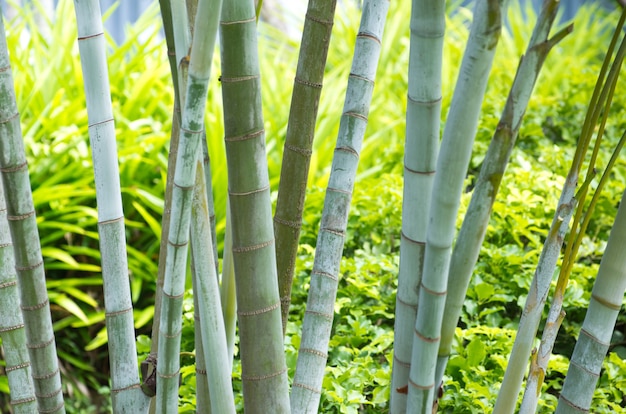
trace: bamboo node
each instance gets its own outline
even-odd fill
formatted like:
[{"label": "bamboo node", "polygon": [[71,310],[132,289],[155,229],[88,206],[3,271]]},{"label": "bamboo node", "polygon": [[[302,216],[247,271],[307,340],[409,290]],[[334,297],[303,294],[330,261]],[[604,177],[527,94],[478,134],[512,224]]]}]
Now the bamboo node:
[{"label": "bamboo node", "polygon": [[[48,410],[44,410],[40,408],[38,412],[41,414],[44,413],[53,413],[57,412],[62,409],[64,405],[64,401],[62,400],[57,406],[53,408]],[[61,388],[58,392],[56,392],[53,394],[51,395],[53,396],[63,391],[62,390]]]},{"label": "bamboo node", "polygon": [[110,119],[107,119],[97,122],[88,125],[88,128],[97,127],[95,126],[103,125],[109,123],[114,122],[114,119],[112,118],[108,118]]},{"label": "bamboo node", "polygon": [[440,337],[430,338],[423,335],[416,329],[414,329],[414,331],[415,335],[425,342],[431,343],[435,343],[440,341]]},{"label": "bamboo node", "polygon": [[360,157],[358,151],[357,151],[353,148],[346,146],[340,146],[335,148],[335,152],[340,151],[349,153],[357,158],[357,161]]},{"label": "bamboo node", "polygon": [[131,312],[132,312],[133,308],[131,307],[129,308],[123,309],[118,311],[108,312],[105,313],[105,317],[107,318],[109,317],[113,317],[125,314]]},{"label": "bamboo node", "polygon": [[171,374],[165,374],[159,373],[157,372],[159,378],[169,379],[172,378],[179,376],[180,369],[179,371],[178,369],[175,373]]},{"label": "bamboo node", "polygon": [[22,266],[15,266],[16,271],[28,271],[33,270],[42,266],[43,266],[43,261],[39,262],[30,266],[20,267]]},{"label": "bamboo node", "polygon": [[98,225],[103,225],[110,224],[122,221],[124,220],[124,216],[122,214],[122,216],[117,218],[98,222]]},{"label": "bamboo node", "polygon": [[329,187],[328,186],[327,191],[339,193],[350,196],[352,195],[352,192],[350,191],[340,189],[331,187]]},{"label": "bamboo node", "polygon": [[411,308],[417,310],[418,305],[410,303],[402,299],[398,293],[396,296],[396,298],[397,302],[401,304]]},{"label": "bamboo node", "polygon": [[[0,120],[0,124],[3,124],[8,123],[17,118],[19,118],[19,112],[16,112],[16,113],[7,118],[3,120]],[[0,171],[5,171],[4,169],[0,169]]]},{"label": "bamboo node", "polygon": [[610,309],[619,312],[621,308],[621,303],[617,304],[618,303],[613,303],[604,299],[597,295],[592,293],[591,298],[592,298],[597,302]]},{"label": "bamboo node", "polygon": [[234,21],[220,21],[220,25],[224,26],[237,24],[241,24],[255,22],[256,24],[256,15],[252,17],[247,19],[246,19]]},{"label": "bamboo node", "polygon": [[275,216],[274,218],[274,222],[277,223],[284,225],[291,228],[299,230],[302,226],[301,222],[300,222],[285,220]]},{"label": "bamboo node", "polygon": [[331,26],[334,24],[333,20],[329,20],[314,16],[310,13],[307,12],[305,16],[305,20],[310,20],[314,22],[322,24],[322,25]]},{"label": "bamboo node", "polygon": [[434,296],[444,296],[447,294],[447,290],[445,290],[441,292],[435,291],[426,287],[423,283],[423,282],[424,281],[420,282],[420,288],[423,289],[430,294]]},{"label": "bamboo node", "polygon": [[419,175],[423,175],[427,176],[434,175],[436,171],[419,171],[409,168],[405,162],[404,170]]},{"label": "bamboo node", "polygon": [[246,75],[248,76],[244,76],[229,78],[222,76],[219,80],[223,83],[232,83],[243,82],[251,80],[259,79],[261,77],[258,75]]},{"label": "bamboo node", "polygon": [[401,238],[413,244],[415,244],[419,246],[424,246],[427,244],[423,241],[419,241],[412,238],[406,235],[407,234],[403,232],[405,231],[401,231]]},{"label": "bamboo node", "polygon": [[99,37],[104,35],[104,33],[103,32],[99,32],[91,35],[85,36],[80,36],[78,37],[78,41],[87,40],[87,39]]},{"label": "bamboo node", "polygon": [[408,368],[410,368],[411,364],[410,362],[406,362],[399,359],[397,355],[394,352],[394,363],[396,363]]},{"label": "bamboo node", "polygon": [[23,328],[24,328],[24,323],[8,327],[0,327],[0,333],[3,333],[17,330]]},{"label": "bamboo node", "polygon": [[125,391],[133,389],[140,388],[140,384],[136,383],[125,387],[113,389],[111,389],[111,393],[116,394]]},{"label": "bamboo node", "polygon": [[232,250],[233,253],[244,253],[253,251],[261,249],[269,246],[273,244],[274,244],[274,238],[270,240],[256,245],[239,247],[233,247]]},{"label": "bamboo node", "polygon": [[364,81],[368,83],[372,83],[373,85],[374,81],[373,80],[366,77],[362,75],[351,72],[349,75],[350,78],[354,78],[357,79]]},{"label": "bamboo node", "polygon": [[35,401],[36,401],[36,397],[28,397],[30,398],[25,398],[16,400],[12,400],[8,403],[12,406],[15,406],[28,403]]},{"label": "bamboo node", "polygon": [[266,132],[263,128],[256,131],[242,135],[238,136],[229,137],[225,137],[225,142],[234,142],[243,141],[256,138],[263,135]]},{"label": "bamboo node", "polygon": [[59,373],[59,369],[57,369],[52,372],[41,376],[37,376],[33,374],[31,374],[31,377],[35,380],[45,380],[51,378],[52,378],[58,374]]},{"label": "bamboo node", "polygon": [[303,352],[325,359],[323,360],[327,360],[328,356],[328,354],[315,349],[309,348],[302,348],[301,347],[300,352]]},{"label": "bamboo node", "polygon": [[410,96],[410,94],[407,94],[407,100],[417,105],[421,106],[425,106],[429,107],[434,105],[435,104],[442,102],[442,97],[436,98],[438,99],[427,100],[421,101],[423,100],[418,100]]},{"label": "bamboo node", "polygon": [[252,195],[264,192],[269,190],[270,186],[268,184],[267,186],[252,190],[253,191],[243,192],[235,192],[229,191],[229,195],[236,196],[245,196]]},{"label": "bamboo node", "polygon": [[346,232],[339,230],[327,228],[322,228],[321,230],[335,235],[337,236],[344,237]]},{"label": "bamboo node", "polygon": [[1,67],[0,68],[0,73],[5,72],[7,72],[11,70],[11,66],[9,65]]},{"label": "bamboo node", "polygon": [[272,311],[276,309],[280,308],[280,301],[277,302],[267,307],[261,309],[250,311],[237,311],[237,315],[242,317],[255,316],[261,315]]},{"label": "bamboo node", "polygon": [[296,77],[294,80],[295,83],[311,87],[317,89],[321,89],[323,86],[323,84],[321,83],[310,82],[300,78]]},{"label": "bamboo node", "polygon": [[306,157],[310,157],[312,155],[312,151],[311,149],[303,148],[288,144],[289,143],[285,142],[284,147],[284,148],[296,153],[297,153]]},{"label": "bamboo node", "polygon": [[295,382],[293,382],[292,387],[296,387],[300,388],[305,389],[312,392],[317,394],[321,394],[321,391],[307,385],[301,383]]},{"label": "bamboo node", "polygon": [[30,362],[23,362],[23,363],[13,366],[6,366],[5,368],[5,372],[7,373],[25,368],[29,367],[30,366]]},{"label": "bamboo node", "polygon": [[192,130],[184,128],[181,125],[179,130],[187,134],[202,134],[204,131],[204,129],[197,130]]},{"label": "bamboo node", "polygon": [[434,383],[424,386],[416,384],[416,383],[409,378],[408,383],[409,384],[415,388],[422,390],[429,390],[434,388]]},{"label": "bamboo node", "polygon": [[363,121],[368,122],[368,117],[365,115],[358,113],[349,111],[342,114],[345,116],[347,116],[363,120]]},{"label": "bamboo node", "polygon": [[260,381],[276,377],[286,373],[288,368],[284,368],[280,370],[273,373],[268,374],[259,376],[247,376],[242,374],[241,379],[247,381]]},{"label": "bamboo node", "polygon": [[172,300],[180,299],[184,296],[184,292],[180,294],[176,295],[170,294],[164,291],[163,290],[163,295],[164,295],[168,298]]},{"label": "bamboo node", "polygon": [[49,300],[46,298],[46,299],[44,302],[37,304],[33,306],[23,306],[22,304],[21,309],[24,311],[33,311],[38,310],[43,308],[49,304]]},{"label": "bamboo node", "polygon": [[205,369],[196,368],[196,374],[200,375],[204,375],[205,377],[207,374],[207,370]]},{"label": "bamboo node", "polygon": [[313,270],[311,274],[313,275],[317,275],[325,277],[334,281],[338,281],[338,277],[335,275],[331,273],[318,270]]},{"label": "bamboo node", "polygon": [[606,347],[610,347],[610,341],[609,343],[601,342],[601,341],[586,330],[581,328],[580,334],[583,334],[589,338],[594,342],[598,343]]},{"label": "bamboo node", "polygon": [[[13,216],[14,215],[9,215],[7,216],[7,220],[12,221],[16,221],[23,220],[35,215],[35,211],[34,210],[32,211],[24,214]],[[2,171],[5,172],[7,171]]]},{"label": "bamboo node", "polygon": [[381,39],[376,35],[370,32],[362,31],[364,32],[360,32],[357,34],[357,38],[364,38],[374,40],[376,43],[381,44]]},{"label": "bamboo node", "polygon": [[17,285],[17,281],[16,280],[12,280],[14,281],[11,281],[3,283],[0,284],[0,289],[3,289],[15,286]]},{"label": "bamboo node", "polygon": [[333,318],[334,315],[316,311],[308,310],[309,309],[305,310],[305,314],[307,313],[309,314],[323,317],[329,321],[332,322]]}]

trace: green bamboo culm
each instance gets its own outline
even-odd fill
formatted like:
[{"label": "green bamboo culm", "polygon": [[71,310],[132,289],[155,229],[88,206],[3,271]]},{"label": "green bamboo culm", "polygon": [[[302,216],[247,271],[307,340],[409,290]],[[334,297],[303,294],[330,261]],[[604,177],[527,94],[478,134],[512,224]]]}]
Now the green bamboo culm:
[{"label": "green bamboo culm", "polygon": [[233,0],[224,4],[220,29],[225,140],[228,170],[229,198],[232,223],[232,251],[235,275],[244,403],[245,413],[289,413],[288,379],[284,351],[277,275],[273,225],[261,98],[261,87],[257,43],[257,31],[255,9],[253,0]]},{"label": "green bamboo culm", "polygon": [[475,136],[482,102],[493,59],[500,35],[502,15],[506,8],[507,0],[479,0],[476,4],[470,33],[453,96],[437,162],[431,202],[429,223],[427,231],[423,273],[419,290],[418,306],[414,334],[410,373],[408,384],[407,412],[418,413],[431,413],[434,399],[435,379],[435,371],[447,288],[448,272],[458,209]]},{"label": "green bamboo culm", "polygon": [[15,267],[19,289],[22,314],[24,322],[28,352],[31,363],[31,372],[39,411],[56,414],[65,412],[55,341],[46,286],[40,243],[20,123],[3,21],[0,13],[0,169],[6,201],[6,212],[13,245]]},{"label": "green bamboo culm", "polygon": [[291,300],[291,293],[304,206],[317,114],[331,35],[336,4],[336,0],[309,0],[307,9],[292,96],[284,148],[274,224],[276,247],[278,280],[281,299],[282,320],[284,333],[287,322]]},{"label": "green bamboo culm", "polygon": [[413,332],[417,310],[419,286],[422,274],[426,235],[433,182],[439,145],[440,127],[443,48],[445,28],[445,1],[414,0],[412,4],[409,67],[409,81],[407,102],[401,242],[400,247],[400,262],[396,303],[396,316],[394,330],[394,356],[390,408],[392,414],[406,413],[407,394],[405,390],[408,383],[413,341]]},{"label": "green bamboo culm", "polygon": [[310,413],[318,411],[333,319],[340,267],[351,200],[359,157],[367,124],[369,110],[380,53],[383,31],[389,4],[389,0],[365,0],[343,109],[320,226],[309,291],[295,375],[292,386],[291,409],[293,413]]},{"label": "green bamboo culm", "polygon": [[[7,216],[6,203],[2,186],[0,181],[0,338],[6,364],[5,370],[8,381],[10,393],[10,405],[15,414],[30,414],[37,411],[37,405],[31,373],[30,361],[26,344],[26,334],[20,307],[18,287],[13,250]],[[4,36],[4,27],[0,21],[0,47],[5,47]]]},{"label": "green bamboo culm", "polygon": [[497,129],[494,133],[474,188],[471,200],[458,236],[451,258],[447,294],[442,324],[441,341],[438,354],[436,385],[441,383],[454,338],[455,331],[469,284],[485,235],[494,202],[511,154],[517,138],[522,119],[530,99],[537,78],[547,55],[554,45],[573,29],[571,25],[561,31],[551,39],[547,39],[559,6],[559,0],[546,0],[543,5],[525,54],[521,59]]},{"label": "green bamboo culm", "polygon": [[[191,248],[193,276],[195,281],[194,286],[194,295],[197,299],[199,320],[196,326],[200,328],[202,351],[206,366],[207,379],[209,388],[210,404],[210,412],[222,414],[235,413],[234,398],[231,383],[231,359],[228,354],[225,330],[220,298],[220,292],[215,267],[212,242],[206,191],[205,178],[202,161],[200,159],[196,171],[196,185],[194,191],[192,205]],[[205,413],[207,409],[200,411]]]},{"label": "green bamboo culm", "polygon": [[588,413],[595,388],[599,377],[602,364],[608,350],[616,320],[621,307],[626,289],[626,256],[623,251],[626,244],[626,191],[621,200],[618,210],[600,266],[592,292],[590,302],[582,328],[572,356],[569,368],[558,403],[556,414],[581,413]]},{"label": "green bamboo culm", "polygon": [[139,382],[133,313],[127,261],[124,219],[121,196],[114,121],[110,94],[101,11],[98,0],[74,0],[78,30],[78,42],[84,81],[89,125],[90,144],[92,149],[98,211],[98,223],[103,279],[112,387],[111,392],[114,411],[139,413],[147,411],[149,399],[142,391]]},{"label": "green bamboo culm", "polygon": [[158,350],[156,412],[178,412],[178,391],[180,362],[179,357],[182,320],[182,302],[185,286],[185,282],[192,200],[200,141],[204,127],[204,114],[214,48],[221,5],[221,0],[204,0],[199,2],[195,23],[195,33],[191,49],[187,84],[183,109],[172,199],[172,206],[160,321]]}]

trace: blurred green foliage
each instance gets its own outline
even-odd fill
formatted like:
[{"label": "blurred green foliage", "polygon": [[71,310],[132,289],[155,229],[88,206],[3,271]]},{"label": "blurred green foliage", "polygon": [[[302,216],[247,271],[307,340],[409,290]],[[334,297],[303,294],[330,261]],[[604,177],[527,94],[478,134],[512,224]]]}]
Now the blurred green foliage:
[{"label": "blurred green foliage", "polygon": [[[108,365],[92,166],[75,27],[71,24],[49,24],[44,35],[28,7],[6,26],[46,268],[69,413],[108,412]],[[615,15],[588,7],[578,13],[575,31],[552,51],[541,74],[500,192],[460,321],[440,408],[449,413],[485,413],[493,406],[524,300],[569,164]],[[402,200],[402,170],[409,41],[407,19],[409,2],[392,2],[347,233],[331,346],[320,411],[327,413],[384,413],[389,394],[393,343],[393,323]],[[173,98],[165,46],[158,36],[160,22],[155,5],[126,33],[129,40],[118,47],[109,39],[109,65],[127,229],[129,264],[140,360],[150,351],[149,329],[152,318],[169,133]],[[291,310],[285,343],[290,376],[294,371],[318,228],[358,23],[356,8],[349,2],[339,4],[320,107]],[[596,211],[567,292],[565,306],[567,314],[547,374],[540,412],[552,412],[563,380],[616,207],[626,183],[626,166],[623,159],[617,166]],[[275,198],[298,46],[279,30],[260,23],[259,30],[269,170]],[[468,206],[472,185],[496,126],[519,59],[532,32],[532,11],[525,20],[518,6],[512,6],[488,86],[461,212]],[[593,403],[594,413],[617,412],[626,405],[626,317],[621,316],[615,331],[613,351],[606,360]],[[218,239],[222,239],[225,222],[226,168],[222,138],[220,85],[215,75],[208,90],[207,124],[216,208]],[[448,19],[443,80],[443,125],[467,37],[471,11],[460,8]],[[184,302],[181,412],[193,412],[195,401],[193,302],[189,291]],[[606,140],[615,142],[626,126],[626,118],[611,116]],[[233,384],[240,410],[242,406],[238,354],[234,363]],[[73,14],[71,1],[61,0],[55,19],[62,21]],[[0,411],[6,407],[7,378],[0,375]],[[615,114],[623,113],[623,101],[614,103]],[[605,165],[609,155],[602,153],[598,165]]]}]

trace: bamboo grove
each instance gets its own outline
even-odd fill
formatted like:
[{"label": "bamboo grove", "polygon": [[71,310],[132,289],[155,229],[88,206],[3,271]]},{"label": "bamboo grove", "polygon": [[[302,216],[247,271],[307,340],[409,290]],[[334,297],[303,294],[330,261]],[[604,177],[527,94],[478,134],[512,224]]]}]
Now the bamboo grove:
[{"label": "bamboo grove", "polygon": [[[101,10],[97,0],[74,0],[74,5],[96,191],[113,413],[178,413],[183,301],[188,274],[193,284],[195,321],[196,413],[236,413],[232,382],[233,356],[238,334],[244,407],[246,413],[318,413],[327,361],[351,202],[364,142],[379,63],[390,0],[362,0],[361,17],[337,135],[312,266],[307,269],[310,281],[294,376],[289,377],[283,342],[287,325],[309,173],[318,112],[338,0],[308,0],[286,131],[278,193],[273,214],[262,99],[261,76],[272,68],[259,64],[257,22],[264,2],[249,0],[159,0],[175,95],[159,259],[150,356],[138,366],[115,130]],[[476,0],[468,39],[446,120],[442,126],[442,75],[447,6],[445,1],[412,0],[404,29],[410,32],[404,166],[404,181],[391,388],[387,406],[390,413],[435,413],[461,311],[497,195],[537,79],[548,54],[573,28],[551,29],[558,19],[559,0],[544,0],[513,82],[472,191],[471,201],[458,232],[457,219],[486,89],[507,12],[509,0]],[[3,20],[0,22],[0,331],[13,413],[65,413],[62,385],[30,182]],[[621,15],[580,130],[576,152],[539,260],[493,413],[536,412],[547,365],[562,319],[563,297],[589,221],[626,139],[626,132],[612,149],[602,140],[626,48]],[[589,412],[592,396],[626,289],[626,198],[621,199],[601,262],[586,315],[559,400],[558,413]],[[212,148],[206,140],[207,96],[210,82],[220,82],[228,179],[228,197],[217,197],[212,186]],[[227,198],[225,241],[217,238],[215,200]],[[539,348],[533,351],[546,302],[551,302]],[[599,151],[613,154],[607,166],[595,165]],[[218,258],[218,245],[223,242],[223,258]]]}]

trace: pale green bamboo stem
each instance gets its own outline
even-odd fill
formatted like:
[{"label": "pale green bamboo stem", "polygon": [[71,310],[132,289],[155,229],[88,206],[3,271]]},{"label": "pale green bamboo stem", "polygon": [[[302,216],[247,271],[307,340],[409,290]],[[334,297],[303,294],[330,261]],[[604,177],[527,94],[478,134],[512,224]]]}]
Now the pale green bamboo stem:
[{"label": "pale green bamboo stem", "polygon": [[483,0],[476,3],[474,18],[447,120],[436,168],[424,259],[424,266],[419,295],[408,390],[407,412],[423,413],[432,412],[435,383],[435,370],[441,332],[441,326],[445,302],[451,249],[455,231],[456,218],[478,122],[483,97],[496,48],[500,35],[502,16],[507,0]]},{"label": "pale green bamboo stem", "polygon": [[445,1],[414,0],[412,4],[409,67],[409,88],[407,101],[406,132],[404,166],[404,181],[400,254],[400,262],[396,303],[396,315],[394,331],[394,356],[390,407],[391,413],[404,414],[406,410],[408,383],[419,288],[422,272],[430,203],[439,144],[441,105],[441,81],[443,44],[445,29]]},{"label": "pale green bamboo stem", "polygon": [[95,0],[75,0],[75,7],[78,29],[78,42],[84,81],[89,124],[90,145],[92,149],[98,211],[98,222],[105,302],[106,316],[111,372],[113,409],[117,412],[133,412],[140,413],[148,410],[149,400],[141,390],[139,380],[132,304],[128,271],[124,223],[117,157],[115,131],[108,78],[108,71],[105,52],[105,43],[99,2]]},{"label": "pale green bamboo stem", "polygon": [[221,23],[222,83],[225,137],[228,171],[230,210],[232,214],[232,248],[235,273],[244,405],[246,413],[289,413],[288,379],[284,353],[276,263],[269,181],[265,149],[257,43],[256,20],[253,0],[234,0],[224,3]]},{"label": "pale green bamboo stem", "polygon": [[191,246],[196,289],[193,294],[198,298],[200,322],[199,326],[202,337],[202,347],[206,365],[206,371],[210,373],[208,380],[211,408],[211,412],[220,414],[235,413],[234,398],[231,383],[231,365],[227,349],[225,330],[219,294],[218,281],[213,260],[213,250],[209,218],[203,163],[199,161],[196,173],[196,182],[192,204]]},{"label": "pale green bamboo stem", "polygon": [[291,300],[291,292],[300,233],[316,121],[336,4],[336,0],[310,0],[308,4],[295,78],[284,148],[274,224],[276,243],[277,267],[281,304],[283,332],[285,332]]},{"label": "pale green bamboo stem", "polygon": [[[176,60],[170,0],[159,0],[167,49],[175,95],[172,119],[172,128],[170,136],[170,144],[168,156],[168,166],[161,227],[161,239],[159,253],[158,271],[156,285],[154,314],[152,324],[150,356],[155,360],[158,348],[160,316],[167,250],[167,245],[169,230],[173,184],[173,179],[178,148],[178,143],[180,120],[180,104],[179,100],[180,90],[178,83],[178,68]],[[154,414],[156,409],[156,401],[152,398],[149,413]],[[149,369],[155,370],[156,366],[152,365]]]},{"label": "pale green bamboo stem", "polygon": [[572,26],[568,27],[548,41],[548,36],[558,8],[559,0],[548,0],[544,4],[525,54],[522,57],[497,129],[494,133],[474,188],[471,200],[455,245],[451,258],[447,294],[444,312],[435,383],[440,385],[449,356],[456,328],[472,273],[483,242],[494,202],[516,141],[521,122],[537,78],[547,55],[553,46],[567,34],[571,32]]},{"label": "pale green bamboo stem", "polygon": [[593,289],[588,310],[577,342],[571,360],[570,365],[559,400],[556,412],[558,414],[589,412],[590,406],[604,358],[608,350],[615,323],[622,304],[626,287],[626,255],[624,255],[624,246],[626,246],[626,191],[620,203],[613,227],[604,253]]},{"label": "pale green bamboo stem", "polygon": [[[206,365],[206,359],[204,355],[202,336],[201,329],[196,329],[194,332],[195,358],[196,390],[196,414],[212,414],[211,407],[209,386]],[[193,256],[192,254],[191,261],[192,283],[194,306],[194,327],[199,327],[201,323],[200,320],[200,310],[197,292],[199,291]]]},{"label": "pale green bamboo stem", "polygon": [[[37,411],[37,405],[31,373],[30,361],[26,344],[26,336],[22,314],[20,310],[19,294],[15,269],[14,255],[7,218],[6,202],[2,185],[0,180],[0,336],[6,364],[5,369],[10,391],[10,405],[15,414],[30,414]],[[4,27],[0,21],[0,38],[4,38]],[[0,39],[0,47],[6,47],[5,41]]]},{"label": "pale green bamboo stem", "polygon": [[361,147],[365,133],[380,51],[383,31],[389,4],[389,0],[365,0],[363,7],[363,12],[355,49],[331,170],[321,221],[302,332],[296,370],[292,386],[291,407],[293,413],[312,413],[318,410],[331,330],[347,221]]},{"label": "pale green bamboo stem", "polygon": [[234,269],[232,245],[232,222],[230,210],[230,203],[227,198],[226,219],[226,225],[224,241],[222,269],[221,294],[220,296],[225,327],[229,361],[232,368],[232,360],[234,353],[237,314],[236,291],[236,285]]},{"label": "pale green bamboo stem", "polygon": [[157,391],[156,412],[176,412],[178,408],[178,387],[180,363],[179,359],[182,316],[182,299],[184,292],[192,196],[195,179],[197,154],[200,149],[200,137],[204,128],[204,115],[208,85],[217,29],[217,21],[222,2],[218,0],[204,0],[199,3],[196,19],[195,31],[189,64],[189,76],[186,91],[174,182],[173,196],[166,269],[163,290],[162,312],[160,320],[157,373]]},{"label": "pale green bamboo stem", "polygon": [[25,326],[26,339],[38,410],[47,413],[65,413],[63,397],[54,336],[39,237],[20,123],[3,22],[0,15],[0,169],[7,206],[7,214],[13,247],[15,269],[17,274],[22,314]]}]

